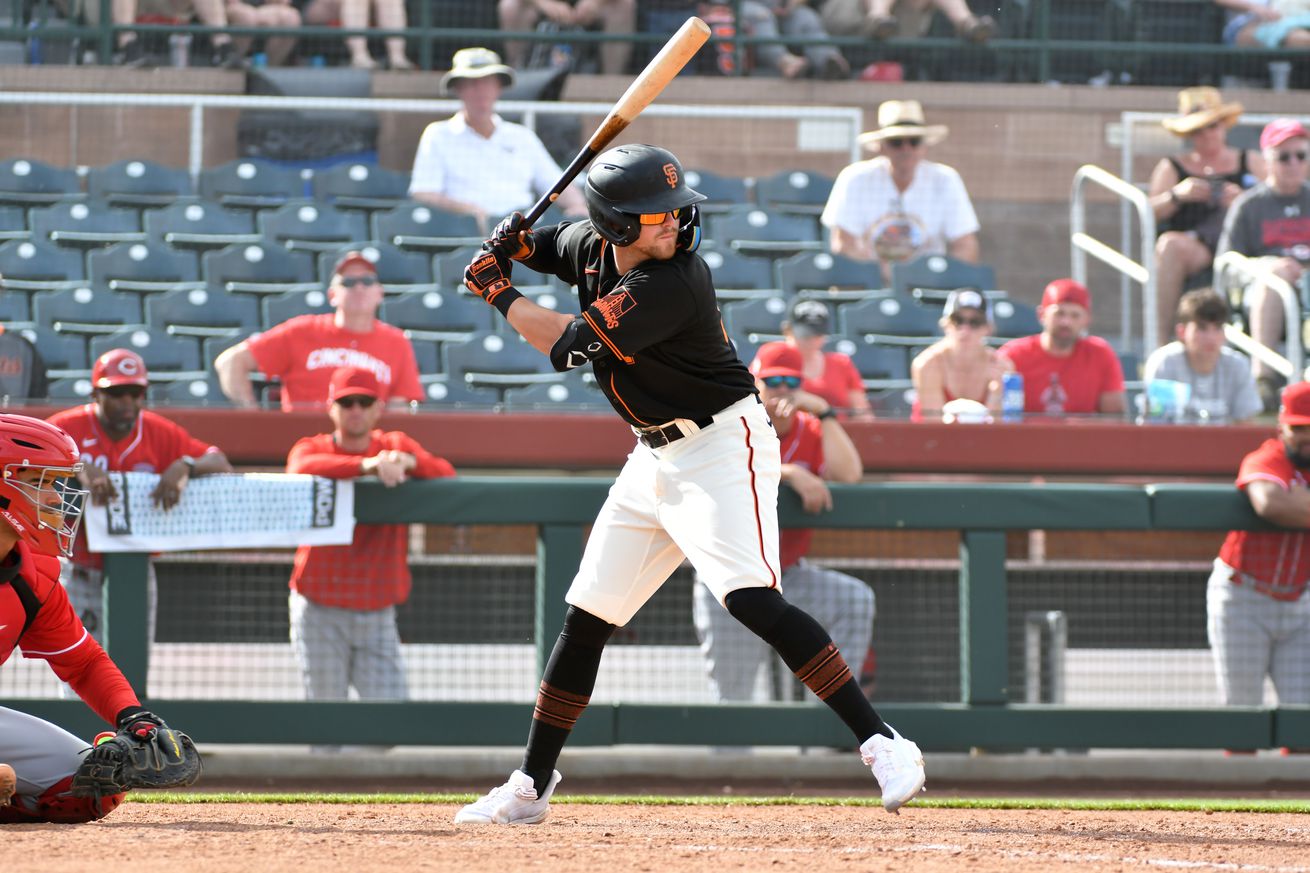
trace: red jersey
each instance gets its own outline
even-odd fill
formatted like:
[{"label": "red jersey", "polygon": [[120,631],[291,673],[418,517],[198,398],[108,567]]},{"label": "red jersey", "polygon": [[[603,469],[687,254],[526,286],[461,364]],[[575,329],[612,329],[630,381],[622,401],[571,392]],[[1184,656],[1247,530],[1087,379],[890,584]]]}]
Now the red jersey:
[{"label": "red jersey", "polygon": [[821,397],[837,410],[844,410],[851,408],[850,391],[864,391],[862,379],[849,356],[839,352],[824,352],[824,372],[819,379],[805,379],[802,384],[803,390]]},{"label": "red jersey", "polygon": [[[791,428],[786,434],[779,435],[782,464],[795,464],[822,478],[825,471],[825,461],[822,437],[822,424],[817,418],[805,412],[798,411],[794,416]],[[780,534],[780,564],[784,573],[808,553],[813,535],[813,529],[781,529]]]},{"label": "red jersey", "polygon": [[[1039,334],[1011,340],[1001,347],[1000,353],[1010,359],[1024,379],[1025,412],[1032,414],[1086,414],[1100,412],[1099,402],[1102,394],[1125,390],[1121,365],[1112,347],[1100,337],[1086,336],[1076,341],[1072,354],[1066,357],[1055,356],[1043,349]],[[1050,402],[1050,392],[1056,383],[1065,395],[1061,404]]]},{"label": "red jersey", "polygon": [[281,407],[286,412],[297,406],[321,409],[328,401],[329,382],[333,371],[342,367],[360,367],[373,372],[381,386],[383,402],[393,396],[420,401],[423,397],[413,347],[400,329],[375,319],[371,331],[358,333],[336,326],[333,314],[296,316],[245,341],[262,373],[281,379]]},{"label": "red jersey", "polygon": [[[78,445],[83,463],[114,472],[138,472],[161,473],[182,456],[196,457],[209,452],[218,452],[217,447],[194,438],[184,428],[168,419],[149,410],[142,410],[132,431],[121,440],[112,441],[102,428],[96,416],[94,402],[56,413],[47,420],[66,431]],[[85,533],[79,529],[72,558],[77,564],[99,568],[102,564],[102,557],[87,550]]]},{"label": "red jersey", "polygon": [[[1219,553],[1220,559],[1231,567],[1252,578],[1272,596],[1281,600],[1295,600],[1300,596],[1310,578],[1310,531],[1251,531],[1235,530],[1228,533]],[[1282,442],[1276,438],[1270,438],[1254,451],[1244,457],[1235,482],[1241,489],[1258,480],[1271,481],[1288,490],[1307,487],[1307,478],[1287,457]]]},{"label": "red jersey", "polygon": [[[407,558],[407,524],[387,524],[383,525],[356,525],[352,542],[349,546],[300,546],[296,552],[290,587],[313,602],[325,606],[363,610],[375,610],[404,603],[410,593],[411,579]],[[338,480],[359,477],[361,459],[389,449],[413,454],[418,464],[407,474],[414,478],[425,479],[455,476],[454,468],[449,462],[428,452],[405,433],[373,430],[368,448],[361,452],[348,452],[339,447],[331,433],[302,438],[290,449],[286,472],[315,475]]]},{"label": "red jersey", "polygon": [[140,705],[139,699],[122,673],[84,627],[69,602],[64,588],[59,582],[59,562],[57,558],[33,552],[25,542],[19,541],[12,552],[0,562],[0,663],[4,663],[21,644],[23,657],[46,660],[59,678],[68,683],[86,704],[110,724],[114,724],[117,714],[126,707]]}]

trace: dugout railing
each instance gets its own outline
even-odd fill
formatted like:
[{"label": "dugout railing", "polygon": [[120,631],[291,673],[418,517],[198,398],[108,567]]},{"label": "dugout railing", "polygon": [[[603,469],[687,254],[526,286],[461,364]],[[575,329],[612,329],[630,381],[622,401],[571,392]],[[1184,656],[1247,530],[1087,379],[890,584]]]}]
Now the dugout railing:
[{"label": "dugout railing", "polygon": [[[958,615],[960,689],[958,702],[939,704],[877,703],[881,712],[926,749],[991,748],[1208,748],[1249,749],[1310,746],[1310,707],[1093,707],[1014,703],[1007,640],[1024,629],[1009,627],[1006,532],[1038,529],[1048,531],[1163,532],[1268,528],[1230,486],[1177,484],[1115,485],[988,483],[872,483],[834,487],[835,509],[818,517],[803,514],[793,492],[784,492],[780,511],[783,526],[959,532]],[[584,534],[609,488],[607,479],[472,477],[383,488],[374,482],[358,484],[355,516],[360,523],[384,522],[536,526],[535,643],[539,665],[549,653],[566,608],[563,598],[582,552]],[[521,744],[531,713],[533,701],[364,703],[168,699],[157,706],[208,743],[326,743],[476,746]],[[651,704],[621,702],[593,704],[575,731],[574,744],[723,744],[837,746],[849,741],[841,724],[822,707],[808,703],[728,704]],[[107,647],[137,688],[144,688],[147,669],[145,554],[107,555]],[[9,699],[5,704],[52,720],[88,737],[99,727],[90,711],[75,699]]]}]

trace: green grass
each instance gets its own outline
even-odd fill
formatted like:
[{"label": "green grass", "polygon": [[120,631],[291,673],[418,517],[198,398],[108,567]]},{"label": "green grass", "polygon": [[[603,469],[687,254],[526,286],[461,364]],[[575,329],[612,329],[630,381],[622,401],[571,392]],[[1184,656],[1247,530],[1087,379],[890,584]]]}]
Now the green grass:
[{"label": "green grass", "polygon": [[[915,807],[939,809],[997,809],[1020,810],[1227,812],[1310,814],[1310,800],[1161,798],[1155,799],[986,798],[922,798],[912,803]],[[222,804],[239,803],[348,805],[371,804],[464,804],[476,798],[471,794],[431,793],[270,793],[236,792],[197,793],[137,791],[128,796],[130,803]],[[557,801],[563,804],[598,805],[687,806],[830,806],[881,807],[880,800],[868,797],[753,797],[617,795],[559,795]]]}]

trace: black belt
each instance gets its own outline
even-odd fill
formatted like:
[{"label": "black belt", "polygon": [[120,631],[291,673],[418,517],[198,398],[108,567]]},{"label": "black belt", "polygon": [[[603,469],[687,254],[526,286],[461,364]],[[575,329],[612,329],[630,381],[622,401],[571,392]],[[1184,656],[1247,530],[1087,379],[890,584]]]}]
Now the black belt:
[{"label": "black belt", "polygon": [[[651,448],[660,448],[681,439],[686,435],[675,421],[666,425],[639,431],[638,435],[641,442]],[[692,421],[701,431],[715,423],[712,416]]]}]

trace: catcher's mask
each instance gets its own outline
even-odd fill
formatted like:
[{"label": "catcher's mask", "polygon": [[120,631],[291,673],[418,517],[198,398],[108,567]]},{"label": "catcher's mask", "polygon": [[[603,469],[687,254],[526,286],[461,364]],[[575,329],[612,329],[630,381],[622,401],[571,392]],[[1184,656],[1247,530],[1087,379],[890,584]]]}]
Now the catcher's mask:
[{"label": "catcher's mask", "polygon": [[602,237],[615,245],[626,246],[636,241],[640,235],[643,216],[653,216],[678,210],[679,227],[678,248],[695,251],[701,239],[699,213],[694,204],[707,198],[685,184],[681,164],[670,151],[653,145],[633,144],[618,147],[605,152],[596,159],[586,178],[585,196],[592,225]]},{"label": "catcher's mask", "polygon": [[76,443],[63,430],[45,421],[27,416],[0,413],[0,519],[9,524],[23,540],[40,553],[71,555],[75,534],[81,518],[87,491],[81,488],[76,477],[82,468]]}]

